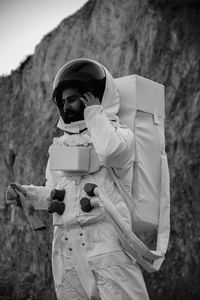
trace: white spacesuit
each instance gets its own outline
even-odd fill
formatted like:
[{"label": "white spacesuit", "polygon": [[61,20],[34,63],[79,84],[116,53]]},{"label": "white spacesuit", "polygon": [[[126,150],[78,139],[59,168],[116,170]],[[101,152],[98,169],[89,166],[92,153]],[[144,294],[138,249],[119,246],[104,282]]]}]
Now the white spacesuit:
[{"label": "white spacesuit", "polygon": [[[87,59],[79,59],[66,64],[58,73],[55,79],[54,86],[54,91],[60,82],[68,79],[68,69],[75,76],[69,80],[76,80],[76,73],[79,74],[78,81],[84,73],[92,74],[93,67],[98,69],[102,80],[101,96],[97,94],[94,98],[100,98],[100,102],[84,107],[84,120],[80,120],[70,123],[65,123],[61,117],[57,126],[64,131],[64,135],[55,139],[51,148],[57,146],[90,147],[90,161],[88,173],[72,172],[65,170],[55,171],[50,168],[50,161],[48,161],[46,172],[46,186],[40,187],[32,185],[28,186],[23,186],[26,190],[28,199],[32,202],[36,209],[48,209],[48,201],[51,189],[65,189],[65,209],[63,214],[53,213],[54,234],[52,252],[53,273],[57,298],[61,300],[91,299],[114,300],[143,300],[148,299],[148,295],[140,268],[134,259],[127,255],[123,249],[115,229],[111,223],[107,220],[100,208],[96,207],[89,212],[85,212],[81,209],[80,200],[87,195],[84,190],[85,183],[94,183],[107,193],[110,201],[114,204],[122,219],[131,226],[131,219],[129,211],[121,195],[109,174],[107,167],[112,167],[118,177],[129,191],[131,186],[132,174],[133,142],[134,144],[133,133],[126,127],[119,124],[116,114],[119,108],[119,96],[112,77],[108,71],[101,64]],[[72,69],[75,61],[76,68]],[[87,95],[84,100],[87,102]]]}]

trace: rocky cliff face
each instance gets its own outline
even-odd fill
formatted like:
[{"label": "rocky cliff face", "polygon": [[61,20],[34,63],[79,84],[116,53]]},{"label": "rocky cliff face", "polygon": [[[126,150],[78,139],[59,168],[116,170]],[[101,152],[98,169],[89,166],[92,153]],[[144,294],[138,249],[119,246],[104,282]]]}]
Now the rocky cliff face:
[{"label": "rocky cliff face", "polygon": [[[91,0],[79,11],[74,15],[62,21],[57,28],[45,36],[41,42],[36,48],[33,56],[28,57],[20,67],[9,76],[0,78],[0,101],[1,105],[0,116],[0,142],[1,154],[0,158],[1,180],[0,184],[1,194],[1,201],[3,201],[3,192],[8,182],[13,179],[21,183],[43,184],[45,179],[44,171],[48,156],[48,148],[54,136],[59,134],[56,125],[58,119],[57,112],[51,100],[52,85],[53,79],[58,69],[66,62],[74,58],[85,57],[98,60],[109,69],[115,77],[131,74],[137,74],[164,84],[166,88],[166,147],[169,161],[171,180],[171,222],[172,228],[169,249],[166,261],[159,274],[149,275],[145,274],[149,292],[153,299],[184,299],[188,297],[195,300],[200,294],[198,279],[200,275],[199,269],[200,262],[198,253],[200,244],[199,234],[200,226],[200,203],[199,198],[200,192],[199,177],[200,157],[199,153],[200,93],[200,12],[198,1],[173,1],[133,0],[121,1],[117,0],[105,1],[99,1]],[[20,267],[17,253],[21,251],[17,244],[13,250],[16,255],[6,259],[6,254],[12,249],[12,245],[4,245],[0,257],[2,262]],[[41,266],[37,271],[42,277],[45,273],[49,279],[48,283],[43,280],[43,287],[34,289],[40,291],[51,282],[51,273]],[[14,239],[12,232],[18,230],[2,221],[1,238],[5,241],[5,235],[2,230],[9,232],[11,238]],[[35,239],[36,243],[40,249],[45,249],[40,233]],[[31,242],[31,249],[33,257],[37,257],[36,250]],[[32,270],[29,257],[29,263],[23,265],[26,270]],[[26,231],[25,236],[33,234]],[[49,237],[45,232],[45,241]],[[16,158],[12,162],[12,155]]]}]

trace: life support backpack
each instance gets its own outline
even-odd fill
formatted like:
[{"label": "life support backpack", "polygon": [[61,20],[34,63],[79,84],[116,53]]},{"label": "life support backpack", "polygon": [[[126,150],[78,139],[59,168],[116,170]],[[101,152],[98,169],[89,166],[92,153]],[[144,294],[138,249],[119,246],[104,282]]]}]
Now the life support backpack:
[{"label": "life support backpack", "polygon": [[165,145],[164,122],[165,117],[164,98],[164,86],[158,83],[137,75],[131,75],[115,79],[116,85],[119,91],[120,99],[120,108],[118,114],[121,123],[126,125],[133,131],[135,144],[134,150],[133,165],[132,195],[130,195],[115,175],[112,169],[109,170],[131,212],[132,218],[132,228],[133,232],[157,230],[157,243],[156,252],[161,254],[163,258],[157,261],[157,265],[150,268],[150,272],[159,269],[164,259],[168,244],[170,228],[170,203],[169,180],[169,174],[167,158],[165,151]]}]

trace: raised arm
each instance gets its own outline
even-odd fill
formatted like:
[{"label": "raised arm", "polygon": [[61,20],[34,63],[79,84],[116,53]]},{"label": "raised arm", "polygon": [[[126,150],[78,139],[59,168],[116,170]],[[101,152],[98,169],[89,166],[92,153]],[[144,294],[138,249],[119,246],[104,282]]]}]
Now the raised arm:
[{"label": "raised arm", "polygon": [[124,126],[117,124],[117,122],[111,122],[106,115],[101,105],[93,105],[85,107],[84,115],[87,126],[89,132],[96,151],[102,161],[108,166],[116,168],[123,168],[127,166],[131,162],[133,158],[133,134],[131,130]]}]

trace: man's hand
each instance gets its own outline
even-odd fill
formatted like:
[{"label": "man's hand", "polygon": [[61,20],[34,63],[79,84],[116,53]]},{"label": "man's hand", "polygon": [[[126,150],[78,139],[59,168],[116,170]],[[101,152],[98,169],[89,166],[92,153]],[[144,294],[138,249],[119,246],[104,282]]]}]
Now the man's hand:
[{"label": "man's hand", "polygon": [[20,206],[21,208],[20,198],[17,192],[19,191],[20,192],[25,196],[26,196],[26,190],[19,184],[14,182],[10,184],[9,185],[6,192],[6,203],[9,205],[14,204],[12,205]]},{"label": "man's hand", "polygon": [[101,105],[99,98],[94,96],[91,92],[86,92],[88,93],[84,93],[80,98],[80,100],[84,103],[85,107],[91,106],[94,105]]}]

